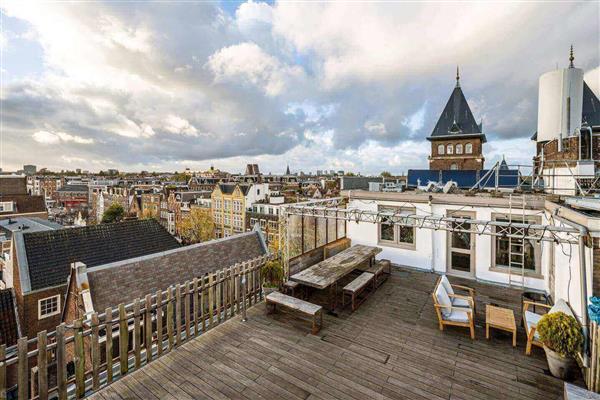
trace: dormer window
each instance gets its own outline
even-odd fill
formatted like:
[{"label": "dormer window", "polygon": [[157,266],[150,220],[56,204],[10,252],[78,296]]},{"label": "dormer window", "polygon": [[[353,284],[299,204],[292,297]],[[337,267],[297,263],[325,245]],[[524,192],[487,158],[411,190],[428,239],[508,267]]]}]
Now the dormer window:
[{"label": "dormer window", "polygon": [[446,153],[450,155],[454,153],[453,152],[454,149],[452,144],[448,144],[446,148]]}]

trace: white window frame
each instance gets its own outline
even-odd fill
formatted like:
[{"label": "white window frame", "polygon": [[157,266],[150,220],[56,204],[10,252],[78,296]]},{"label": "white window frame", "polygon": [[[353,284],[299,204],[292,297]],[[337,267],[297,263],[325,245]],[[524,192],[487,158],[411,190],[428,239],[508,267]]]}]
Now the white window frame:
[{"label": "white window frame", "polygon": [[[62,295],[59,294],[52,296],[38,300],[38,320],[41,320],[61,313],[61,296]],[[47,301],[54,300],[52,299],[56,299],[57,304],[56,311],[42,315],[42,302]]]},{"label": "white window frame", "polygon": [[[386,240],[381,238],[381,225],[383,224],[378,224],[377,228],[378,236],[378,244],[386,246],[391,246],[409,250],[416,250],[416,227],[413,226],[413,239],[412,243],[406,242],[401,242],[399,237],[400,235],[400,226],[394,224],[394,240]],[[416,215],[416,208],[407,207],[387,206],[379,206],[379,210],[389,210],[393,209],[398,211],[402,215]]]},{"label": "white window frame", "polygon": [[445,153],[445,146],[444,144],[440,144],[440,146],[439,144],[437,148],[438,154],[439,155],[444,155]]},{"label": "white window frame", "polygon": [[446,147],[446,152],[448,155],[452,155],[454,152],[454,148],[452,144],[448,144]]},{"label": "white window frame", "polygon": [[471,143],[467,143],[465,146],[465,153],[468,154],[472,154],[473,152],[473,145]]},{"label": "white window frame", "polygon": [[[534,241],[533,245],[534,257],[534,270],[525,268],[525,276],[540,278],[543,278],[541,260],[541,253],[542,251],[540,243]],[[497,243],[496,236],[490,236],[492,252],[491,250],[491,271],[498,272],[508,273],[509,266],[496,263]],[[533,215],[525,215],[524,223],[538,224],[542,224],[541,217]],[[508,220],[509,218],[509,213],[492,213],[492,220],[496,221],[497,219]],[[512,214],[512,221],[515,223],[521,223],[522,217],[524,216],[517,214]],[[520,273],[520,268],[516,267],[513,267],[513,271],[519,271],[516,273]]]},{"label": "white window frame", "polygon": [[461,144],[457,144],[456,147],[456,154],[463,154],[463,145]]}]

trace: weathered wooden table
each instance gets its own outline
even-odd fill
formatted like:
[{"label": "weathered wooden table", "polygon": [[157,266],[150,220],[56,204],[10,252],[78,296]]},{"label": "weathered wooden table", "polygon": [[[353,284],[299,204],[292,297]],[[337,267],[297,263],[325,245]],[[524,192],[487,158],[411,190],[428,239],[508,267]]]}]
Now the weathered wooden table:
[{"label": "weathered wooden table", "polygon": [[290,277],[290,279],[304,285],[322,290],[329,288],[329,298],[330,311],[335,310],[337,303],[337,282],[367,260],[372,264],[374,257],[383,250],[377,246],[355,245]]},{"label": "weathered wooden table", "polygon": [[517,332],[514,314],[511,309],[504,308],[487,304],[486,307],[486,338],[489,339],[489,332],[490,328],[494,328],[506,331],[511,332],[513,336],[513,347],[516,347],[516,338]]}]

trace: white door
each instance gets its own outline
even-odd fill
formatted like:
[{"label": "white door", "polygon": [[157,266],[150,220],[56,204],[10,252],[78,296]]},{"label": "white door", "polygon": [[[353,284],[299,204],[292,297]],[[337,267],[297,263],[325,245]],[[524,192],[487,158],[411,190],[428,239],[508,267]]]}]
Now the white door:
[{"label": "white door", "polygon": [[[475,236],[473,233],[457,231],[447,231],[448,240],[447,247],[447,270],[449,274],[466,277],[475,277]],[[462,213],[455,213],[449,212],[449,216],[453,217],[470,219],[474,218],[474,213],[460,212]],[[470,230],[470,224],[453,222],[452,225],[453,229],[462,230]]]}]

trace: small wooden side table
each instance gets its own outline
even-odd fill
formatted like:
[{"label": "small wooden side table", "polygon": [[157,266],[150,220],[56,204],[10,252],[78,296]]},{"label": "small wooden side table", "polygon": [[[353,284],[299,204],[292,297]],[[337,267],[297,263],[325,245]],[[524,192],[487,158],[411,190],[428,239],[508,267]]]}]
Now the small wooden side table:
[{"label": "small wooden side table", "polygon": [[493,328],[502,330],[513,333],[513,347],[516,347],[517,330],[513,310],[487,304],[486,307],[486,339],[490,338],[489,332],[491,327]]}]

